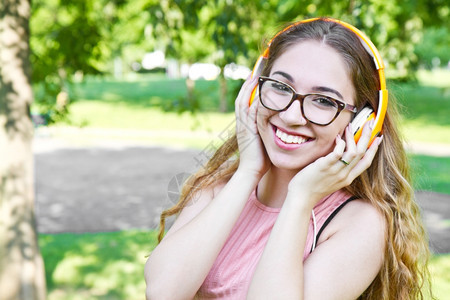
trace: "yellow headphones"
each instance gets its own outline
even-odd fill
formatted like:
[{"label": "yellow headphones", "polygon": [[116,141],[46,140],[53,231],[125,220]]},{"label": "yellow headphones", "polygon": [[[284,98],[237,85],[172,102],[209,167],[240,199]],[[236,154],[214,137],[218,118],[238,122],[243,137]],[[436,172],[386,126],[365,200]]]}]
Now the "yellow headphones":
[{"label": "yellow headphones", "polygon": [[[349,29],[358,36],[363,46],[373,59],[378,72],[380,84],[378,110],[376,114],[371,107],[366,106],[354,117],[352,124],[355,141],[358,141],[361,135],[364,124],[373,119],[375,119],[371,136],[370,143],[381,133],[383,123],[387,108],[388,100],[388,91],[386,88],[386,83],[384,71],[385,66],[381,57],[376,47],[367,36],[355,27],[345,22],[336,19],[328,18],[322,18],[325,21],[337,23]],[[313,18],[300,21],[288,26],[279,32],[269,41],[268,46],[263,53],[258,59],[250,76],[253,78],[254,74],[260,74],[264,66],[264,60],[268,58],[270,45],[275,38],[282,33],[299,24],[306,23],[321,19],[321,18]],[[253,102],[256,92],[257,87],[255,87],[252,92],[249,101],[249,105]]]}]

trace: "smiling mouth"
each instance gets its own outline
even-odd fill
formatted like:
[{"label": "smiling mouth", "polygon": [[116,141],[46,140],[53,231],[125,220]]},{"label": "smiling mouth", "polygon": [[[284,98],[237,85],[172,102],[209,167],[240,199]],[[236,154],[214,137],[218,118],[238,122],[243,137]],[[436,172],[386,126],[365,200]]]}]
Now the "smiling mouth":
[{"label": "smiling mouth", "polygon": [[303,137],[296,135],[291,135],[283,131],[278,128],[275,128],[275,135],[282,141],[287,144],[301,144],[306,142],[310,140],[311,139]]}]

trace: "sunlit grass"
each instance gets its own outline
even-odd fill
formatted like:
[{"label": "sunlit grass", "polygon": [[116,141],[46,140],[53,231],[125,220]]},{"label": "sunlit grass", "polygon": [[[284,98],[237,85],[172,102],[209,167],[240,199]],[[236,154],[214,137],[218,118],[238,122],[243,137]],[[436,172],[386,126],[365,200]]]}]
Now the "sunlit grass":
[{"label": "sunlit grass", "polygon": [[87,234],[40,234],[39,239],[42,254],[45,262],[48,300],[85,299],[144,299],[145,283],[143,277],[143,273],[146,257],[156,245],[156,231],[123,231],[118,232]]},{"label": "sunlit grass", "polygon": [[[121,299],[144,300],[145,285],[143,273],[146,257],[156,245],[156,231],[122,231],[118,232],[87,234],[43,234],[39,236],[39,240],[43,257],[45,261],[48,296],[48,300],[83,300],[106,299]],[[434,256],[429,264],[432,277],[433,291],[437,299],[443,299],[450,294],[450,254]]]},{"label": "sunlit grass", "polygon": [[[71,107],[71,120],[75,125],[87,128],[121,129],[136,130],[166,131],[168,130],[177,131],[185,131],[187,136],[191,131],[219,132],[227,128],[232,123],[234,118],[232,113],[228,113],[224,114],[220,113],[208,112],[192,114],[188,112],[180,114],[173,112],[164,112],[155,107],[150,107],[146,108],[130,106],[124,103],[111,103],[91,100],[93,101],[81,101],[74,103]],[[408,141],[433,143],[445,143],[450,144],[450,124],[448,124],[446,112],[450,110],[450,99],[448,107],[436,108],[433,113],[429,113],[424,117],[410,115],[402,117],[401,128],[405,136]],[[442,119],[442,123],[430,122],[430,118]],[[170,140],[168,142],[170,146]]]},{"label": "sunlit grass", "polygon": [[447,69],[442,68],[442,69],[427,70],[423,69],[417,71],[417,77],[420,82],[424,85],[450,89],[450,71],[447,67]]},{"label": "sunlit grass", "polygon": [[402,118],[400,124],[403,132],[408,140],[418,142],[441,143],[450,143],[450,120],[448,112],[450,111],[450,87],[445,88],[437,86],[426,85],[414,83],[405,83],[401,84],[393,84],[391,90],[400,105],[400,109]]},{"label": "sunlit grass", "polygon": [[443,255],[439,255],[433,256],[430,262],[430,270],[432,281],[432,288],[434,295],[437,299],[448,299],[450,292],[450,254]]},{"label": "sunlit grass", "polygon": [[435,125],[431,124],[427,124],[423,122],[417,121],[410,121],[406,120],[403,126],[403,133],[405,137],[408,141],[421,142],[423,143],[450,144],[450,126],[446,125],[446,126]]},{"label": "sunlit grass", "polygon": [[235,126],[233,113],[221,113],[213,112],[192,114],[188,112],[181,113],[171,112],[163,112],[158,108],[154,107],[142,108],[131,106],[121,103],[116,104],[93,100],[91,101],[81,101],[74,104],[71,108],[72,114],[71,121],[75,124],[81,125],[80,130],[76,127],[68,128],[66,124],[58,124],[47,129],[55,137],[66,140],[73,144],[88,144],[93,141],[105,139],[146,144],[153,144],[165,146],[173,146],[203,149],[210,143],[228,134]]},{"label": "sunlit grass", "polygon": [[410,159],[412,168],[412,173],[414,185],[417,190],[425,190],[443,193],[450,195],[450,157],[437,157],[422,155],[410,155]]},{"label": "sunlit grass", "polygon": [[[144,77],[139,80],[131,81],[117,81],[105,79],[90,79],[82,83],[73,84],[71,97],[77,99],[70,107],[70,117],[72,125],[89,128],[121,129],[134,130],[150,130],[156,132],[162,132],[158,142],[181,144],[176,138],[164,138],[164,131],[184,131],[184,135],[180,134],[178,139],[185,140],[187,145],[198,144],[189,138],[191,131],[210,132],[219,132],[225,129],[233,120],[233,112],[224,114],[215,112],[219,106],[218,81],[196,81],[195,99],[197,103],[195,115],[188,112],[178,114],[177,112],[183,105],[181,99],[187,94],[184,80],[170,80],[159,77]],[[413,83],[389,83],[390,95],[394,96],[401,107],[402,119],[400,123],[403,132],[408,140],[413,142],[442,143],[450,144],[450,119],[448,115],[450,108],[450,94],[448,82],[450,82],[450,71],[442,70],[436,70],[432,72],[422,70],[418,74],[419,82]],[[228,107],[232,110],[233,100],[238,90],[239,82],[229,81]],[[199,143],[204,145],[206,140]]]},{"label": "sunlit grass", "polygon": [[233,113],[228,113],[224,114],[215,112],[201,113],[193,114],[189,112],[180,113],[174,112],[164,112],[160,109],[156,107],[147,107],[145,108],[129,105],[125,103],[114,103],[95,100],[89,101],[80,101],[75,103],[71,106],[72,120],[75,124],[85,125],[89,127],[98,128],[126,129],[145,130],[157,130],[164,131],[168,130],[185,131],[205,131],[210,132],[222,130],[234,120]]}]

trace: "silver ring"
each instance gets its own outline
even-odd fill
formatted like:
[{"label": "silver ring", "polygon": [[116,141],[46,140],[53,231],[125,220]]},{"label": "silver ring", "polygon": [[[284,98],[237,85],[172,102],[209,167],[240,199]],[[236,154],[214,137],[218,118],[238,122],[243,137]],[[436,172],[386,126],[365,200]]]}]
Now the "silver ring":
[{"label": "silver ring", "polygon": [[348,164],[349,166],[349,163],[341,158],[340,161],[347,166]]}]

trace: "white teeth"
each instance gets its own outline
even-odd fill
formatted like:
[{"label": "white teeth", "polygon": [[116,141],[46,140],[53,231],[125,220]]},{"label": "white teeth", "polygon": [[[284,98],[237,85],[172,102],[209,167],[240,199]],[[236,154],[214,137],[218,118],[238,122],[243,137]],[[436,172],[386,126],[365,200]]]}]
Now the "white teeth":
[{"label": "white teeth", "polygon": [[299,144],[304,143],[307,139],[300,137],[301,136],[290,135],[284,132],[277,128],[276,132],[276,136],[282,140],[283,142],[293,144],[291,143]]}]

